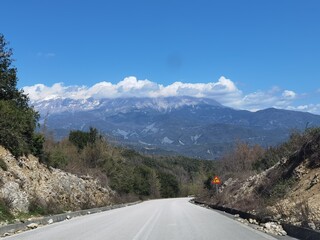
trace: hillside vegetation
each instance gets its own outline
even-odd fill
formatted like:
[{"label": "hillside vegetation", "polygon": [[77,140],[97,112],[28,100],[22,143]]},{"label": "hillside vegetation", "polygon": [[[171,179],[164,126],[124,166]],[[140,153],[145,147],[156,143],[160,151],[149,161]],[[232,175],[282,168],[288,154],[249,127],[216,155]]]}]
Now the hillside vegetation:
[{"label": "hillside vegetation", "polygon": [[92,128],[87,132],[81,131],[71,131],[68,137],[59,142],[55,142],[52,138],[48,137],[44,145],[44,153],[41,157],[42,161],[48,165],[62,169],[79,175],[88,174],[97,178],[104,185],[108,185],[119,194],[119,200],[124,201],[129,199],[146,198],[171,197],[184,196],[198,194],[203,190],[203,181],[213,174],[215,167],[215,162],[197,160],[184,157],[160,157],[143,155],[133,150],[114,146],[108,143],[106,139],[100,135],[96,129]]},{"label": "hillside vegetation", "polygon": [[222,160],[218,171],[223,179],[223,184],[220,186],[219,193],[209,189],[206,196],[203,195],[201,199],[211,203],[251,212],[264,216],[273,216],[275,220],[279,220],[316,229],[320,229],[320,183],[320,128],[310,128],[302,133],[294,132],[288,141],[276,147],[272,147],[266,150],[262,150],[256,147],[250,147],[240,144],[234,151]]}]

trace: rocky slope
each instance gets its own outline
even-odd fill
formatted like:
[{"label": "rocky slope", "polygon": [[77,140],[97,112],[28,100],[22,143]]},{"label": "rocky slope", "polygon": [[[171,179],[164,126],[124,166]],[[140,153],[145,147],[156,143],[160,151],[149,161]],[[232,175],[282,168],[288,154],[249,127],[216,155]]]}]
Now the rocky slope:
[{"label": "rocky slope", "polygon": [[245,180],[228,178],[220,187],[219,193],[211,196],[210,202],[214,204],[220,205],[254,213],[263,216],[269,216],[278,221],[281,221],[314,229],[320,229],[320,151],[320,133],[306,140],[299,150],[289,154],[288,157],[283,157],[280,161],[270,168],[258,174],[251,176]]},{"label": "rocky slope", "polygon": [[39,207],[50,210],[48,212],[57,212],[65,210],[77,210],[83,208],[102,206],[111,204],[114,193],[111,189],[101,187],[97,181],[87,176],[79,177],[75,175],[58,170],[60,169],[48,168],[42,164],[33,156],[15,158],[7,150],[0,146],[0,159],[1,163],[0,172],[0,197],[10,208],[12,212],[27,212],[30,208]]}]

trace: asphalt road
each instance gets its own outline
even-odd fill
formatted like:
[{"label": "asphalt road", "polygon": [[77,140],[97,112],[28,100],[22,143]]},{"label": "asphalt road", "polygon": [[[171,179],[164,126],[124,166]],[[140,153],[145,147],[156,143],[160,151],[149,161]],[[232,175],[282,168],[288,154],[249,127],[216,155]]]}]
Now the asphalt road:
[{"label": "asphalt road", "polygon": [[200,207],[190,203],[188,198],[180,198],[176,199],[168,199],[147,201],[136,205],[95,214],[79,217],[66,221],[49,225],[9,237],[4,238],[7,240],[192,240],[216,240],[254,240],[275,239],[275,238],[253,229],[223,215],[215,211]]}]

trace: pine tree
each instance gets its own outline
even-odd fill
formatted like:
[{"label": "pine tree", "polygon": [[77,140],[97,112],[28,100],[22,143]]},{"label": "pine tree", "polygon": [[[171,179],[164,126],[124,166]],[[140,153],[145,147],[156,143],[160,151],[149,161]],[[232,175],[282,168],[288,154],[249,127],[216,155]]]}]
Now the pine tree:
[{"label": "pine tree", "polygon": [[17,69],[12,66],[13,59],[12,58],[12,49],[7,47],[8,44],[2,34],[0,34],[0,144],[10,150],[13,154],[17,156],[31,152],[41,152],[42,145],[39,141],[39,137],[34,133],[39,115],[33,108],[28,105],[29,97],[20,90],[17,89]]},{"label": "pine tree", "polygon": [[27,95],[23,94],[23,90],[18,90],[16,87],[18,79],[17,76],[17,69],[12,66],[13,59],[11,58],[13,53],[12,54],[12,49],[7,47],[7,43],[3,35],[0,33],[0,100],[8,100],[12,101],[16,103],[18,107],[23,108],[28,108],[28,99]]}]

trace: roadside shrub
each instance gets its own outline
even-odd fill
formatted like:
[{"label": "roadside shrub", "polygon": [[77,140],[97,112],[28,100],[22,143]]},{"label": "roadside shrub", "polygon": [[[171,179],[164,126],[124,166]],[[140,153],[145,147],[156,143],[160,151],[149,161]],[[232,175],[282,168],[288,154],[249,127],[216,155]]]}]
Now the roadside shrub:
[{"label": "roadside shrub", "polygon": [[306,227],[308,227],[308,223],[310,222],[310,217],[312,213],[312,210],[309,205],[307,201],[305,201],[298,204],[298,209],[300,209],[301,215],[300,213],[302,224],[303,225],[305,224]]},{"label": "roadside shrub", "polygon": [[68,160],[67,158],[61,151],[57,150],[55,151],[50,155],[49,159],[50,165],[54,167],[55,168],[62,168],[66,166],[68,162]]},{"label": "roadside shrub", "polygon": [[292,188],[296,181],[294,178],[283,179],[278,175],[279,171],[273,173],[268,176],[268,181],[264,182],[266,183],[261,184],[256,187],[255,192],[259,198],[263,199],[267,204],[273,204],[277,202],[278,200],[283,198]]},{"label": "roadside shrub", "polygon": [[29,208],[28,209],[30,214],[37,215],[43,215],[47,214],[47,210],[46,210],[44,205],[39,201],[40,200],[36,198],[36,199],[31,200],[29,206]]},{"label": "roadside shrub", "polygon": [[9,207],[3,199],[0,199],[0,221],[10,221],[14,219],[14,217],[11,213]]},{"label": "roadside shrub", "polygon": [[266,170],[273,166],[278,162],[280,161],[280,158],[278,149],[276,148],[270,147],[265,153],[265,154],[252,164],[252,169],[258,172],[261,172]]},{"label": "roadside shrub", "polygon": [[51,214],[55,214],[62,213],[62,207],[55,201],[54,201],[51,199],[47,202],[44,200],[36,196],[30,200],[29,208],[27,209],[29,210],[29,214],[34,215],[38,215],[42,216]]},{"label": "roadside shrub", "polygon": [[272,188],[270,192],[270,197],[273,199],[277,199],[281,198],[287,194],[291,189],[295,182],[295,180],[291,178],[289,179],[287,179],[281,180],[275,183]]}]

